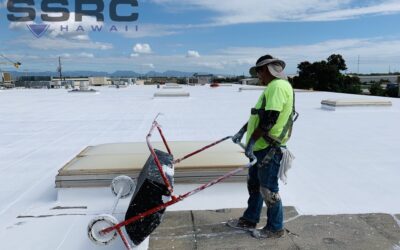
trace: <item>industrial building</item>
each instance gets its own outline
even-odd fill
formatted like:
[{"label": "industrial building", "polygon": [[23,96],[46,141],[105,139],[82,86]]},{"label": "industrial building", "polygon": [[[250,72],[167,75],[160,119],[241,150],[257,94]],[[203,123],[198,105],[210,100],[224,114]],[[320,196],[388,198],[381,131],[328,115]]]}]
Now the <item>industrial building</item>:
[{"label": "industrial building", "polygon": [[193,76],[188,78],[187,80],[188,84],[201,84],[199,85],[209,84],[211,83],[214,76],[213,74],[199,74],[195,73]]},{"label": "industrial building", "polygon": [[0,87],[7,88],[11,88],[15,87],[15,86],[10,73],[6,72],[0,72]]},{"label": "industrial building", "polygon": [[384,81],[392,84],[396,84],[399,83],[400,75],[358,75],[357,77],[360,79],[361,83],[366,84],[371,84],[375,82],[377,82]]}]

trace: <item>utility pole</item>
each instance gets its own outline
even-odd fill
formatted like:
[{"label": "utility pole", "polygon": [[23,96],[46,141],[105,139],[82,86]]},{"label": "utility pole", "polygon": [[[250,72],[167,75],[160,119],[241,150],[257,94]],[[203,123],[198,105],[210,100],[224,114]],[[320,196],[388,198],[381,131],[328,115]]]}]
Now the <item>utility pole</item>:
[{"label": "utility pole", "polygon": [[60,81],[62,81],[62,68],[61,61],[61,57],[59,57],[59,65],[57,69],[57,70],[59,74]]}]

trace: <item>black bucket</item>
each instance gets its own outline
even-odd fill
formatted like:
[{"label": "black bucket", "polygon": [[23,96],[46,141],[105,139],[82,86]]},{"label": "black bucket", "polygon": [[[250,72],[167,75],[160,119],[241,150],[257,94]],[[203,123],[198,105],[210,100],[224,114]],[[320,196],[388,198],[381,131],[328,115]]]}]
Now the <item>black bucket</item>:
[{"label": "black bucket", "polygon": [[[131,200],[125,216],[125,221],[139,214],[147,211],[164,203],[162,197],[166,196],[170,197],[170,194],[164,182],[157,166],[151,154],[138,177],[136,188]],[[126,232],[134,244],[138,245],[141,243],[158,227],[162,220],[165,209],[161,210],[148,216],[125,226]],[[173,164],[173,156],[167,153],[158,150],[154,150],[161,164],[172,168]],[[173,185],[173,176],[167,175],[170,184]]]}]

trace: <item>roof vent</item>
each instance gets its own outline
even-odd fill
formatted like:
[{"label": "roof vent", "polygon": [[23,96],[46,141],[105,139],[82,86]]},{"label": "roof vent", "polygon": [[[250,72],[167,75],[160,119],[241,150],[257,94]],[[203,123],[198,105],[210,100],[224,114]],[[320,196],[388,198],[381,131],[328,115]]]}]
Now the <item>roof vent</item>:
[{"label": "roof vent", "polygon": [[336,111],[334,110],[345,108],[355,108],[376,107],[390,107],[392,106],[392,102],[387,100],[380,99],[330,99],[326,100],[322,100],[321,103],[321,107],[322,109],[331,110]]}]

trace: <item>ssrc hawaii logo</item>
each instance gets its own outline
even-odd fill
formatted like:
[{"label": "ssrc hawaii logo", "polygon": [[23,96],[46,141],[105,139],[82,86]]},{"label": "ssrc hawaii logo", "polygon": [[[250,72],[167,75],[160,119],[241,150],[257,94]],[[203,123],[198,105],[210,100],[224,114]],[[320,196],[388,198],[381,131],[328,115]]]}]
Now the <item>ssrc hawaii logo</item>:
[{"label": "ssrc hawaii logo", "polygon": [[[8,9],[7,19],[11,22],[30,22],[27,26],[30,31],[38,38],[44,35],[50,26],[50,23],[62,32],[67,32],[71,31],[69,26],[60,24],[57,28],[57,23],[69,21],[71,17],[71,13],[68,0],[42,0],[40,6],[41,11],[40,18],[41,21],[47,23],[32,24],[39,15],[36,11],[34,0],[7,0],[7,11]],[[135,11],[138,6],[138,0],[111,0],[109,4],[109,12],[108,14],[111,21],[116,22],[134,22],[138,20],[139,14]],[[96,22],[104,22],[104,10],[105,4],[103,0],[75,0],[74,18],[74,22],[78,23],[82,22],[83,16],[94,17],[96,18]],[[111,25],[108,31],[128,31],[131,27],[127,25],[117,28],[117,25]],[[89,31],[97,31],[99,32],[105,29],[102,25],[91,25]],[[131,11],[127,14],[121,15],[118,13],[117,8],[122,6]],[[88,31],[82,25],[78,25],[73,31],[78,32],[83,32]],[[136,24],[133,29],[138,30],[138,26]]]}]

